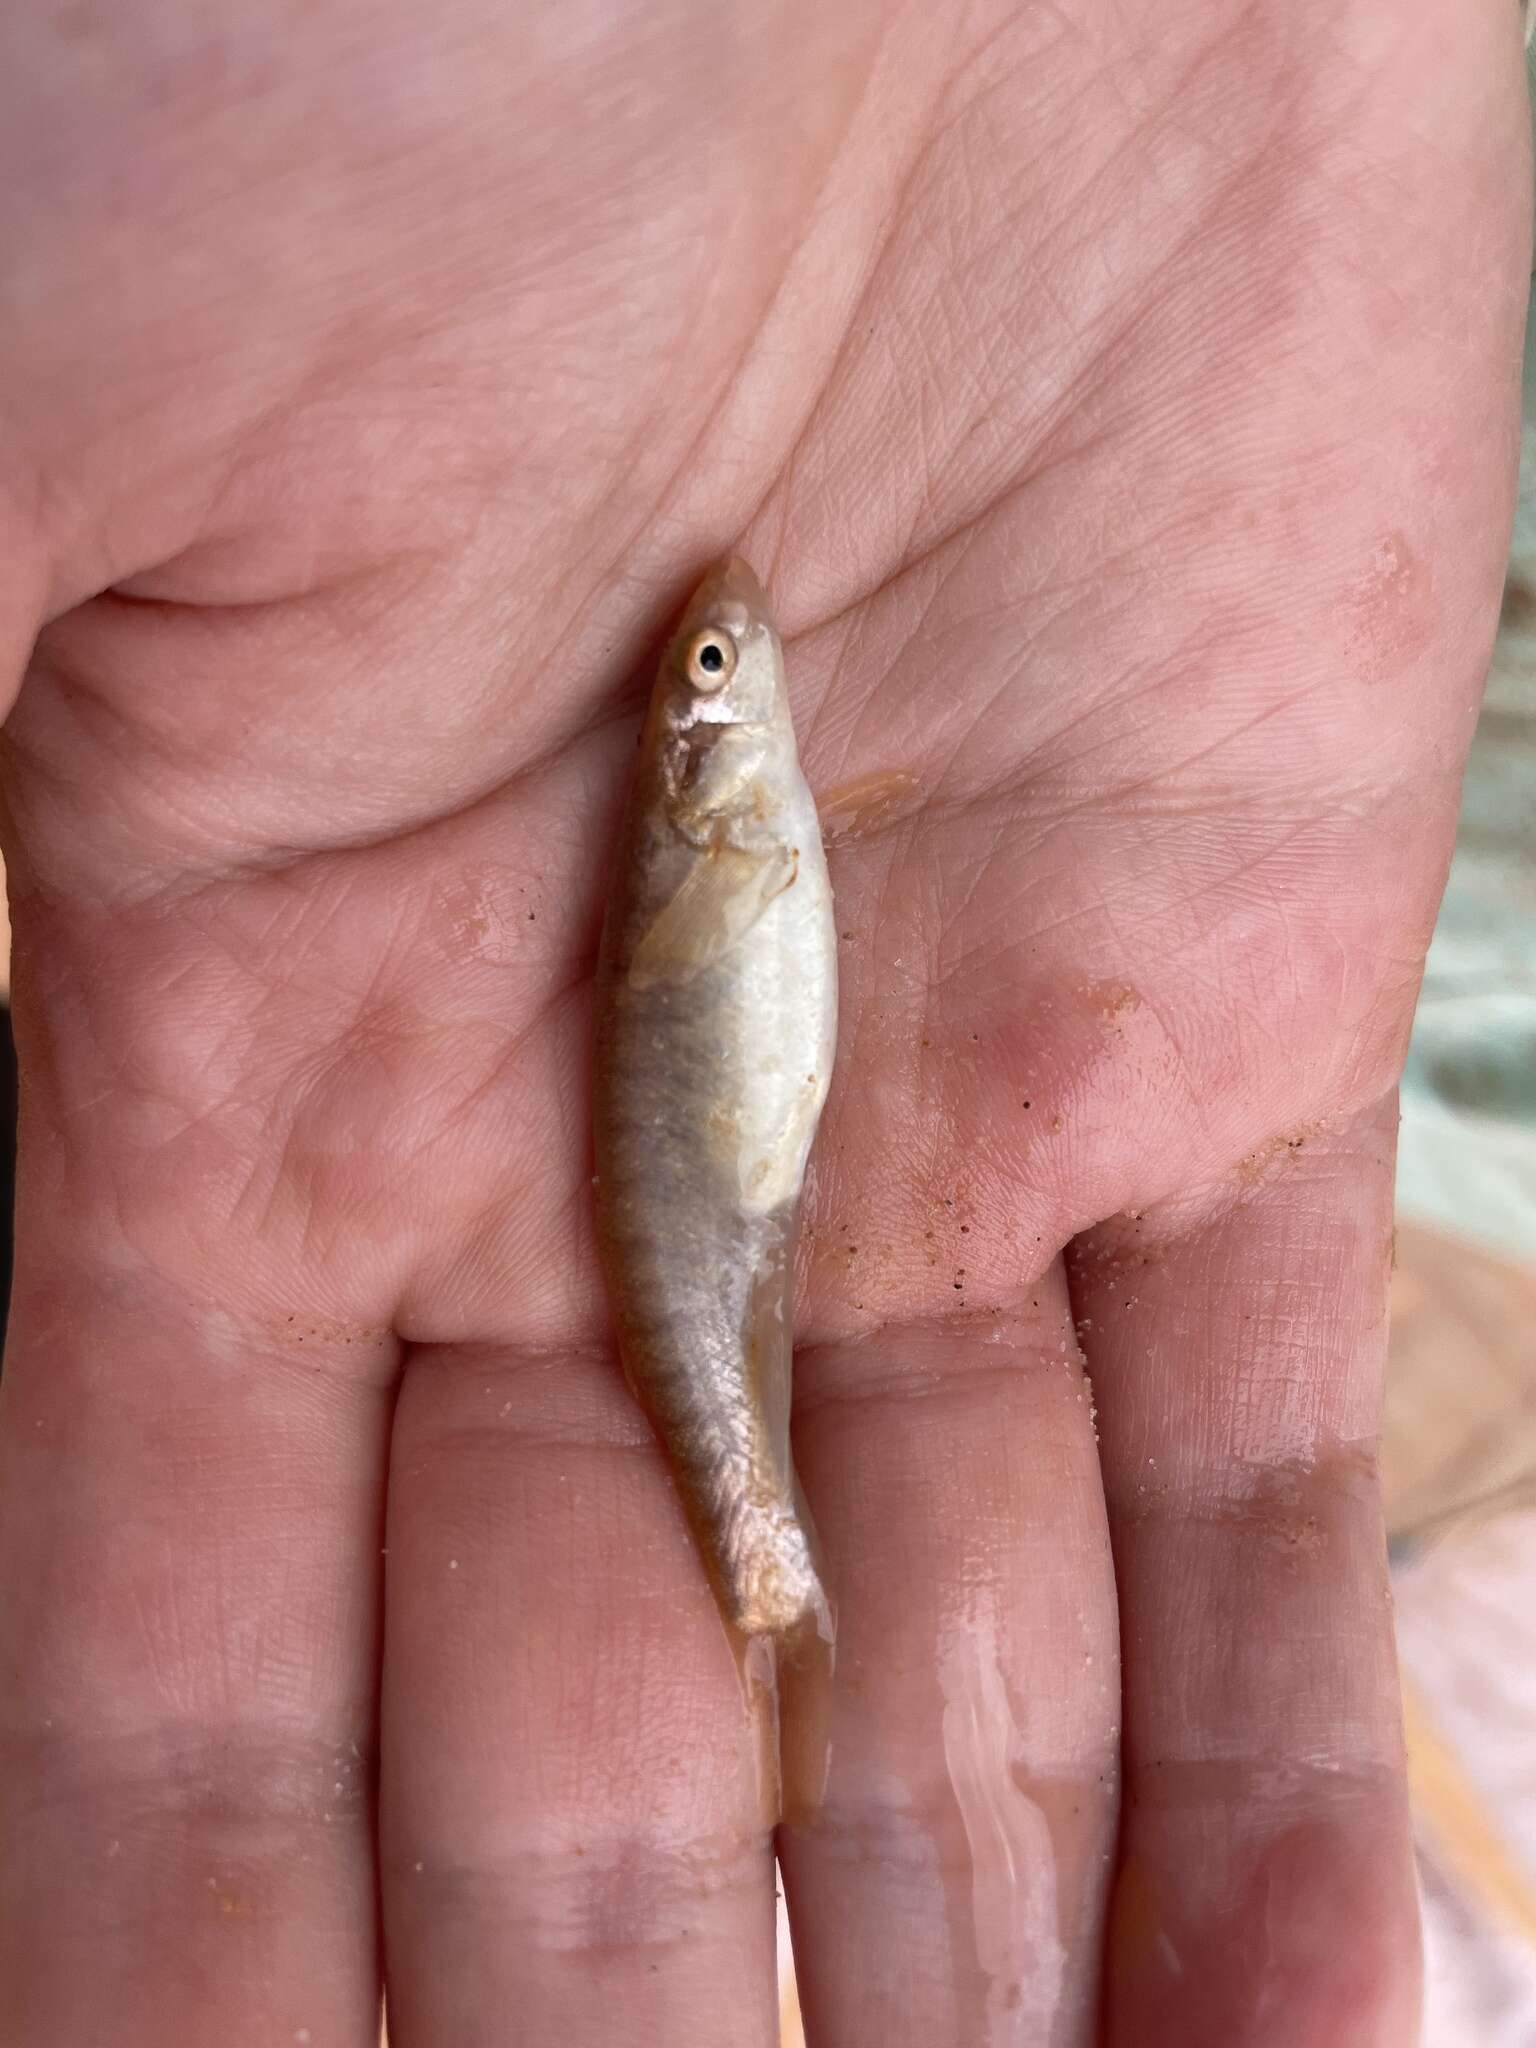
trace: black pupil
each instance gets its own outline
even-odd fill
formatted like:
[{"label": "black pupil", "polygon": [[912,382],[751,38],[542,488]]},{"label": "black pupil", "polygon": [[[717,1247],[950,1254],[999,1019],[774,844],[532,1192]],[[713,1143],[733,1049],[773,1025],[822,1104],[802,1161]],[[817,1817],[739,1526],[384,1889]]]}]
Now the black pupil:
[{"label": "black pupil", "polygon": [[714,674],[720,672],[726,663],[722,649],[715,643],[707,643],[698,651],[698,666],[707,673]]}]

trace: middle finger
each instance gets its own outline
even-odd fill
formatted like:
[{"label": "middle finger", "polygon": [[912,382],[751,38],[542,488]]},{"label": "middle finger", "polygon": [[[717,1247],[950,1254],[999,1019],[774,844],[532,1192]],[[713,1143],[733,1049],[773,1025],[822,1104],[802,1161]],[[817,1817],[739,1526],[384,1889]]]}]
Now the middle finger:
[{"label": "middle finger", "polygon": [[660,1453],[611,1356],[602,1351],[531,1354],[463,1344],[414,1354],[397,1412],[391,1462],[381,1805],[386,1963],[391,2048],[563,2041],[590,2048],[644,2041],[707,2041],[715,2048],[769,2048],[776,2031],[770,1784],[725,1635]]}]

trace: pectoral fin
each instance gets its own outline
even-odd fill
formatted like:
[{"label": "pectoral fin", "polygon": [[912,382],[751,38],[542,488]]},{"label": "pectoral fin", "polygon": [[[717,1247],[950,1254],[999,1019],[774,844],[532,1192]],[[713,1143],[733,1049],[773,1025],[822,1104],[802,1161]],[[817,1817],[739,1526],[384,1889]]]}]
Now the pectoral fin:
[{"label": "pectoral fin", "polygon": [[662,982],[686,982],[717,963],[750,931],[773,899],[795,880],[798,857],[783,847],[759,854],[721,845],[702,850],[675,894],[642,935],[629,966],[629,980],[638,989]]}]

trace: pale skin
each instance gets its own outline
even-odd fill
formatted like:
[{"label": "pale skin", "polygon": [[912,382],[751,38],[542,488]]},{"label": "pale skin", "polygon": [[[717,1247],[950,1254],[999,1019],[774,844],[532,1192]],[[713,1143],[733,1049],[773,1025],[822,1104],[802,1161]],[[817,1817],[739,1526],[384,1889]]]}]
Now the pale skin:
[{"label": "pale skin", "polygon": [[1417,1947],[1374,1449],[1389,1255],[1393,1097],[1495,615],[1510,499],[1528,224],[1518,10],[1507,0],[1259,0],[1253,5],[570,7],[314,0],[285,10],[95,1],[7,9],[0,25],[0,645],[24,1114],[19,1265],[0,1437],[0,2035],[10,2048],[372,2042],[385,1965],[398,2047],[680,2041],[762,2048],[773,2038],[772,1852],[737,1675],[666,1471],[616,1372],[590,1239],[585,1033],[604,866],[659,640],[702,565],[738,543],[770,583],[786,640],[800,750],[835,841],[843,1031],[807,1217],[795,1451],[838,1595],[840,1647],[826,1804],[780,1838],[813,2048],[1051,2041],[1072,2048],[1398,2048],[1412,2039]]}]

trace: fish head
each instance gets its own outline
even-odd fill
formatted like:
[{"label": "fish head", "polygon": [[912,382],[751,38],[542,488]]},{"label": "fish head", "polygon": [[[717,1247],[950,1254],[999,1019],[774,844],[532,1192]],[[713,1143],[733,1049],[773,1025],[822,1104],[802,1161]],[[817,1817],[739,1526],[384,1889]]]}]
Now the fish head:
[{"label": "fish head", "polygon": [[677,724],[772,724],[784,713],[785,697],[782,652],[766,596],[757,577],[742,557],[733,555],[713,566],[689,601],[680,627],[664,658],[663,671]]}]

